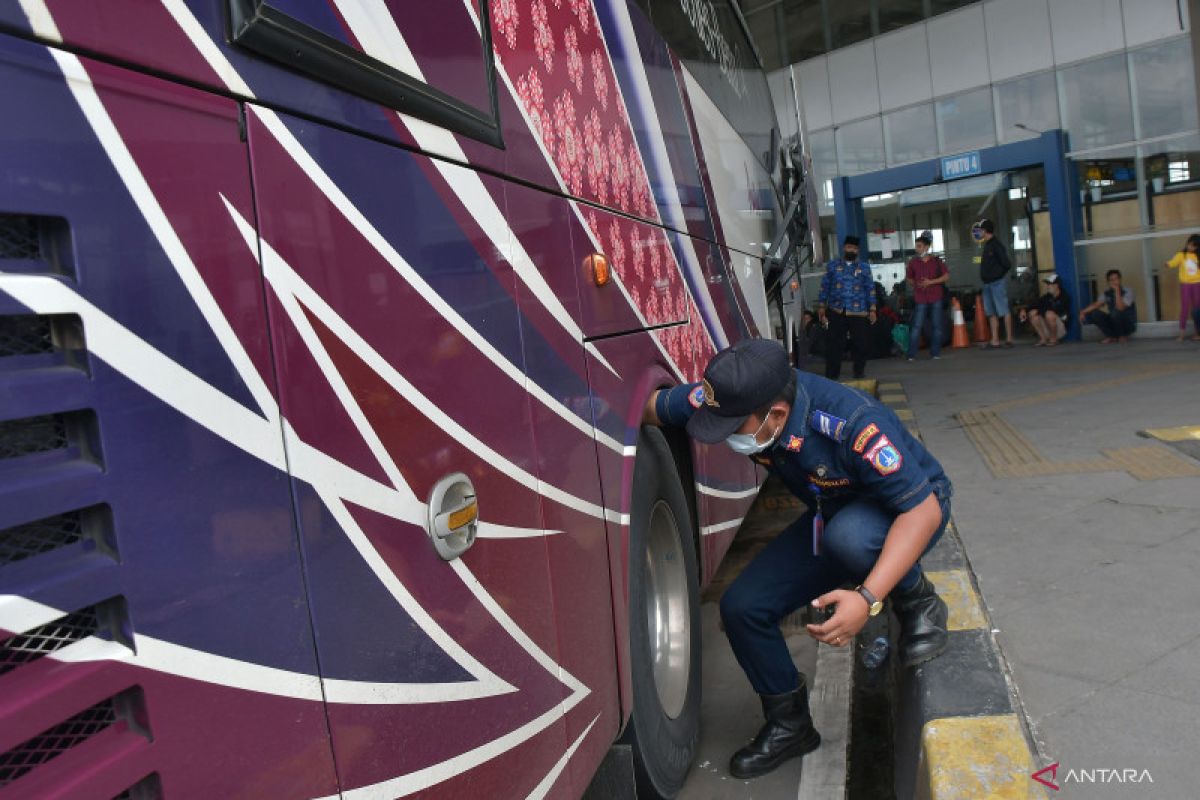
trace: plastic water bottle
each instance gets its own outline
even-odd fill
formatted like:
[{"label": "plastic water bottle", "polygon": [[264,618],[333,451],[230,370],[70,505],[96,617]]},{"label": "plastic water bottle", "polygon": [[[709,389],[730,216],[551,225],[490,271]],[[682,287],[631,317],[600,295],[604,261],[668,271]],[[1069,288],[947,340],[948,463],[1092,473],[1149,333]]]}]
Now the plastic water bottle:
[{"label": "plastic water bottle", "polygon": [[882,666],[886,661],[888,657],[890,649],[890,644],[887,637],[881,635],[874,640],[864,651],[861,657],[862,663],[867,670],[875,670]]}]

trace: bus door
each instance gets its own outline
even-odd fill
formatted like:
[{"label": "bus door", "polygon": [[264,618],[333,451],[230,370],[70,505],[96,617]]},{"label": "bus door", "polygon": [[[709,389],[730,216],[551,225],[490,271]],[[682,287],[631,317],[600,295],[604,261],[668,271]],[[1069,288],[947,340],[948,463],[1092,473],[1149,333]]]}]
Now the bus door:
[{"label": "bus door", "polygon": [[554,776],[566,748],[562,708],[578,691],[562,670],[535,437],[527,391],[517,278],[510,260],[503,184],[497,179],[369,139],[251,106],[248,125],[276,364],[314,624],[336,760],[343,791],[370,788],[375,795],[524,796]]},{"label": "bus door", "polygon": [[238,225],[254,218],[248,159],[236,102],[4,35],[0,37],[0,105],[11,111],[0,129],[0,647],[0,745],[8,795],[43,798],[87,791],[91,796],[291,797],[330,794],[336,785],[293,524],[258,264]]}]

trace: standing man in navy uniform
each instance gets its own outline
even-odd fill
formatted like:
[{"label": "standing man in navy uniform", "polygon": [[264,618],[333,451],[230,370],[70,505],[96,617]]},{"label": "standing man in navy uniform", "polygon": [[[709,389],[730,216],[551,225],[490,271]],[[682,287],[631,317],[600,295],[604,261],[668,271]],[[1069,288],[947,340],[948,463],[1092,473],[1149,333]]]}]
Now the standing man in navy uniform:
[{"label": "standing man in navy uniform", "polygon": [[863,378],[865,371],[865,365],[869,344],[869,325],[875,324],[877,317],[877,307],[873,276],[869,262],[859,260],[859,237],[848,236],[844,240],[842,258],[831,260],[822,279],[818,300],[818,313],[821,323],[829,328],[825,347],[826,377],[832,380],[839,379],[847,332],[850,336],[855,379]]},{"label": "standing man in navy uniform", "polygon": [[644,423],[684,427],[692,438],[705,443],[722,442],[776,474],[810,509],[775,538],[740,575],[721,598],[721,614],[732,649],[761,700],[766,721],[753,741],[731,757],[731,775],[743,779],[769,773],[785,760],[814,750],[821,741],[811,722],[805,678],[796,669],[778,626],[781,618],[810,602],[819,610],[834,606],[834,614],[821,624],[808,626],[809,635],[832,646],[847,646],[890,595],[901,624],[900,656],[905,667],[935,658],[947,646],[947,608],[916,562],[943,534],[950,512],[951,484],[937,461],[885,406],[855,390],[790,367],[784,347],[772,341],[750,338],[716,354],[707,366],[703,382],[657,391],[645,407]]}]

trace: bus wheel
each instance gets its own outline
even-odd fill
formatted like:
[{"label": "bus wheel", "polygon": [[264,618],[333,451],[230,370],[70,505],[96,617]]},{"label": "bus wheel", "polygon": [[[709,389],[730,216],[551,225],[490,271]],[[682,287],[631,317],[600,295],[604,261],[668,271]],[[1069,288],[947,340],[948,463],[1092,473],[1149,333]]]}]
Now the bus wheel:
[{"label": "bus wheel", "polygon": [[633,747],[640,797],[673,797],[681,788],[696,751],[698,739],[701,686],[699,594],[697,561],[688,506],[669,446],[658,428],[644,428],[636,457],[630,521],[630,641],[633,703],[632,718],[625,735]]}]

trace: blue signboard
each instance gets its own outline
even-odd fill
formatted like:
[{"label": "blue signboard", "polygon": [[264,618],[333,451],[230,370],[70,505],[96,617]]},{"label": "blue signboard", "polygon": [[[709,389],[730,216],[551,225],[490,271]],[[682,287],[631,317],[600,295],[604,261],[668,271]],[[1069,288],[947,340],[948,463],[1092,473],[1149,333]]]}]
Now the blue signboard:
[{"label": "blue signboard", "polygon": [[942,157],[941,162],[941,174],[943,180],[950,180],[973,176],[981,174],[981,163],[979,151],[970,152],[948,157]]}]

